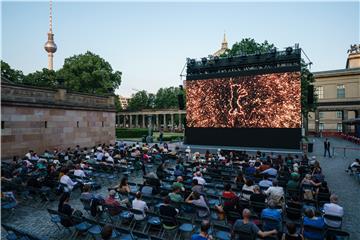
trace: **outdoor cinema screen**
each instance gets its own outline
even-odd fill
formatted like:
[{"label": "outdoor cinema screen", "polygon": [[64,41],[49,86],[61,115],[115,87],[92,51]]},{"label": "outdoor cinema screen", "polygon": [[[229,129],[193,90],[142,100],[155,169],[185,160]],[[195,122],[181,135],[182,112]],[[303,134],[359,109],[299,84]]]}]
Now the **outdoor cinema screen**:
[{"label": "outdoor cinema screen", "polygon": [[273,128],[297,129],[301,128],[301,95],[300,72],[296,71],[294,72],[286,72],[244,76],[220,77],[205,79],[190,80],[186,81],[186,86],[187,128]]}]

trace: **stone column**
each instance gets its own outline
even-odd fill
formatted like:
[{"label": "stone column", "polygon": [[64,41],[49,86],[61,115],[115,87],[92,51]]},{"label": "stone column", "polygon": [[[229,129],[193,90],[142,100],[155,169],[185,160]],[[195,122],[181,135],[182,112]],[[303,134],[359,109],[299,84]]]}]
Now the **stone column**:
[{"label": "stone column", "polygon": [[125,115],[123,115],[123,127],[126,128],[126,126],[127,116]]},{"label": "stone column", "polygon": [[167,128],[166,118],[166,114],[163,114],[163,117],[164,121],[163,122],[164,126],[164,130],[168,129]]},{"label": "stone column", "polygon": [[319,132],[319,127],[320,121],[319,123],[320,119],[319,121],[320,117],[319,114],[319,110],[316,110],[315,113],[315,130],[316,136],[319,136],[320,130]]},{"label": "stone column", "polygon": [[142,116],[142,128],[146,128],[146,118],[145,120],[146,116],[144,113]]},{"label": "stone column", "polygon": [[[342,119],[343,121],[348,120],[348,110],[342,110]],[[343,123],[342,126],[342,132],[345,134],[349,133],[348,132],[348,125]]]},{"label": "stone column", "polygon": [[[360,125],[359,123],[355,123],[355,136],[360,137]],[[360,109],[354,111],[355,113],[355,118],[359,118],[360,116]]]},{"label": "stone column", "polygon": [[174,114],[172,113],[170,114],[171,118],[171,131],[173,131],[174,127]]},{"label": "stone column", "polygon": [[129,128],[132,128],[132,122],[133,118],[132,120],[132,115],[129,115],[130,119],[129,124]]},{"label": "stone column", "polygon": [[139,120],[139,116],[137,113],[135,116],[135,128],[139,127],[138,126]]},{"label": "stone column", "polygon": [[159,121],[159,116],[160,115],[156,114],[156,126],[155,124],[156,130],[159,130],[160,126]]},{"label": "stone column", "polygon": [[180,113],[178,114],[179,120],[179,122],[178,127],[181,132],[182,129],[182,119],[181,118],[182,114]]}]

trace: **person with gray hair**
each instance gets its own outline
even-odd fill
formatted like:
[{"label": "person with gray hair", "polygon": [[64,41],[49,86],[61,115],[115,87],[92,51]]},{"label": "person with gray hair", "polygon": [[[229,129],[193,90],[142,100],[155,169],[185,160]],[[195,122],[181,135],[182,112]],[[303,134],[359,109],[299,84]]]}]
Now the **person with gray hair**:
[{"label": "person with gray hair", "polygon": [[277,230],[265,231],[260,230],[257,225],[250,221],[251,214],[250,210],[245,208],[242,213],[242,215],[243,219],[237,219],[233,226],[231,236],[232,234],[232,239],[238,239],[236,235],[237,232],[246,232],[253,237],[258,236],[262,238],[263,238],[277,234]]},{"label": "person with gray hair", "polygon": [[268,201],[272,201],[274,202],[276,206],[281,206],[281,208],[284,204],[284,192],[283,187],[278,186],[278,182],[275,178],[272,182],[273,186],[270,187],[266,190],[264,192],[268,197]]},{"label": "person with gray hair", "polygon": [[[339,217],[343,217],[344,213],[343,206],[342,208],[339,204],[338,206],[338,199],[337,195],[333,194],[330,197],[330,203],[328,203],[324,204],[324,214],[327,215],[335,216]],[[330,220],[326,218],[324,220],[326,225],[333,228],[340,228],[341,226],[341,221]]]}]

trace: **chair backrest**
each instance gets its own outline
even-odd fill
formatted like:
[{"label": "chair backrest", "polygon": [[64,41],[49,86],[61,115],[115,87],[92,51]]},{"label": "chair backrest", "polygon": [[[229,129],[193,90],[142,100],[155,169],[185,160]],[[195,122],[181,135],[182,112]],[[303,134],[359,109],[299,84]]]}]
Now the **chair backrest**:
[{"label": "chair backrest", "polygon": [[304,236],[305,238],[307,234],[310,234],[318,236],[323,239],[324,238],[324,234],[325,232],[323,228],[318,228],[313,226],[307,225],[303,225],[304,232]]},{"label": "chair backrest", "polygon": [[342,217],[333,215],[326,214],[325,213],[323,217],[326,223],[327,220],[331,221],[335,221],[340,223],[340,228],[342,224]]},{"label": "chair backrest", "polygon": [[286,215],[289,219],[294,220],[298,220],[302,218],[302,213],[301,209],[288,207],[286,209]]},{"label": "chair backrest", "polygon": [[333,229],[328,229],[326,233],[326,239],[329,240],[346,240],[350,239],[350,233],[349,233],[345,231]]}]

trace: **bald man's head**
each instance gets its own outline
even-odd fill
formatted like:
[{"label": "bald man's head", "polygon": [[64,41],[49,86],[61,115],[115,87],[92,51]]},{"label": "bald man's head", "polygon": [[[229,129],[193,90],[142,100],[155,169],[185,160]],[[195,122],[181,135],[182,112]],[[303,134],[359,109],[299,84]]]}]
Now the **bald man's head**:
[{"label": "bald man's head", "polygon": [[249,219],[251,217],[251,213],[250,210],[245,208],[242,213],[243,218],[246,219],[244,218]]}]

